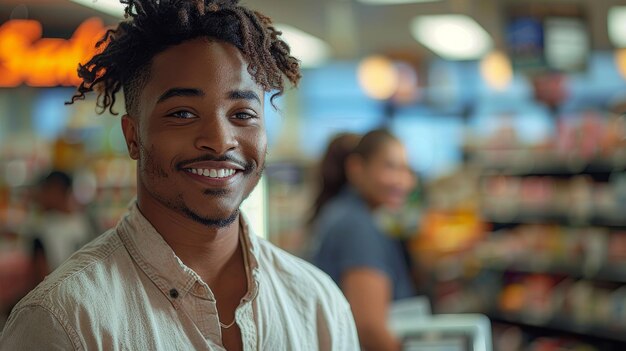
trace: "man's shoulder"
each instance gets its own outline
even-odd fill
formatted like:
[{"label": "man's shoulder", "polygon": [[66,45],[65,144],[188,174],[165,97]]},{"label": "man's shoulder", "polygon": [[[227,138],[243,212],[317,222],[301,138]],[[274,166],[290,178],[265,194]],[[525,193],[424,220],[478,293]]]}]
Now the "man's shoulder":
[{"label": "man's shoulder", "polygon": [[259,260],[266,264],[270,263],[273,267],[280,268],[277,272],[280,274],[301,276],[303,272],[310,273],[302,276],[305,279],[311,278],[309,274],[313,277],[324,280],[326,276],[323,272],[307,261],[284,250],[264,239],[258,238],[257,243],[259,250]]},{"label": "man's shoulder", "polygon": [[[106,273],[111,271],[112,262],[111,258],[123,245],[115,230],[111,229],[80,249],[51,274],[16,305],[15,309],[36,306],[41,306],[47,309],[61,308],[63,309],[80,304],[80,299],[92,299],[94,292],[106,293],[106,285],[110,280]],[[89,292],[92,296],[84,295]]]},{"label": "man's shoulder", "polygon": [[325,273],[310,263],[302,259],[279,248],[265,240],[259,238],[258,242],[259,252],[259,264],[267,274],[283,282],[289,289],[294,291],[301,290],[320,299],[331,299],[343,302],[345,300],[342,294],[332,279]]},{"label": "man's shoulder", "polygon": [[264,306],[279,314],[272,316],[281,320],[286,324],[293,326],[298,330],[311,330],[311,325],[318,327],[316,337],[320,349],[333,349],[348,350],[357,349],[358,341],[350,307],[343,294],[331,278],[313,265],[280,249],[265,241],[259,240],[260,261],[259,265],[263,267],[260,289],[266,289],[265,294],[259,294],[260,301],[259,306]]}]

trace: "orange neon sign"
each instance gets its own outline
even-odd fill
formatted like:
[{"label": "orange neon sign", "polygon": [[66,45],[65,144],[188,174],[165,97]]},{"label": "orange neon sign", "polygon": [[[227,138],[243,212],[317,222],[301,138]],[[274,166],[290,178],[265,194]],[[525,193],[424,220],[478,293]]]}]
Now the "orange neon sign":
[{"label": "orange neon sign", "polygon": [[42,28],[39,22],[32,20],[11,20],[0,26],[0,87],[13,87],[23,84],[40,87],[62,86],[73,86],[78,85],[80,81],[77,75],[78,62],[84,63],[96,52],[95,44],[104,34],[106,30],[101,20],[93,18],[85,21],[78,27],[70,39],[42,38]]}]

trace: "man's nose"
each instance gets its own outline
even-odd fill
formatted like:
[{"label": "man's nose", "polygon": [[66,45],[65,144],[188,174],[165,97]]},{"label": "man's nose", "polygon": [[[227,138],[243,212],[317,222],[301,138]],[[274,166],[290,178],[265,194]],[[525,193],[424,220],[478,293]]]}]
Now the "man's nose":
[{"label": "man's nose", "polygon": [[209,151],[217,155],[222,155],[233,149],[237,148],[238,144],[231,123],[224,117],[219,117],[215,117],[202,122],[198,128],[195,140],[195,146],[200,150],[205,151]]}]

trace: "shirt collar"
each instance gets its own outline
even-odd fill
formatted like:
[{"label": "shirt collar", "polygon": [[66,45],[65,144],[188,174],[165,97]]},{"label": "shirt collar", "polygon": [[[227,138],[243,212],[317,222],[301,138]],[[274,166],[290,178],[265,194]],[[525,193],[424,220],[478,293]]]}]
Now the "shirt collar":
[{"label": "shirt collar", "polygon": [[[130,206],[129,211],[118,224],[117,229],[118,234],[133,259],[154,283],[172,302],[176,306],[176,301],[187,294],[197,284],[206,285],[202,280],[192,269],[188,267],[177,257],[172,249],[141,212],[135,202]],[[246,267],[246,274],[248,281],[248,291],[243,300],[252,301],[258,293],[258,240],[249,227],[248,222],[244,214],[240,214],[239,219],[241,238],[240,242],[245,256]],[[210,292],[210,298],[214,300],[212,292]]]}]

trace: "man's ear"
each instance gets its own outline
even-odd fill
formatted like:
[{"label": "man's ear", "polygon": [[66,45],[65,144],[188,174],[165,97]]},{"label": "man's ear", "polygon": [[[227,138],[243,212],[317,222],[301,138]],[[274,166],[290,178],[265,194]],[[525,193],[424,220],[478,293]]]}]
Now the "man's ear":
[{"label": "man's ear", "polygon": [[135,160],[139,160],[139,149],[138,128],[138,124],[136,119],[127,114],[122,117],[121,121],[121,125],[124,136],[127,146],[130,157]]}]

